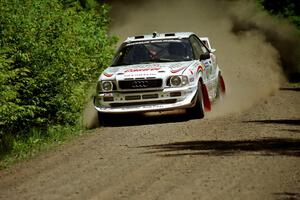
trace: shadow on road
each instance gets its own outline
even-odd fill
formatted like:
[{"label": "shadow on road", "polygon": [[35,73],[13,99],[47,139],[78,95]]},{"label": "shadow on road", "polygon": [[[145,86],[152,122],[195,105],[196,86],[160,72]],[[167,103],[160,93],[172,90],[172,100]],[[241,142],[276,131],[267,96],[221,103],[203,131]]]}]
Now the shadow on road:
[{"label": "shadow on road", "polygon": [[169,113],[162,112],[162,113],[156,112],[158,113],[149,113],[145,115],[146,114],[139,113],[127,114],[109,115],[107,120],[105,122],[104,126],[107,127],[116,127],[129,126],[146,125],[150,124],[171,123],[182,122],[187,121],[193,119],[184,113],[175,113],[177,112]]},{"label": "shadow on road", "polygon": [[300,87],[283,87],[285,88],[280,88],[280,90],[291,91],[300,91]]},{"label": "shadow on road", "polygon": [[299,130],[295,129],[280,129],[280,131],[282,131],[292,133],[300,133],[300,128]]},{"label": "shadow on road", "polygon": [[239,154],[244,153],[267,156],[279,155],[299,157],[300,155],[300,139],[280,138],[263,138],[265,139],[250,140],[246,140],[224,141],[220,140],[200,141],[192,141],[180,142],[164,144],[144,146],[137,147],[140,148],[145,148],[149,151],[145,153],[154,154],[152,153],[158,154],[165,157],[180,156],[189,155],[203,155],[220,156],[224,156],[228,155],[230,156]]},{"label": "shadow on road", "polygon": [[280,124],[293,125],[300,126],[300,119],[277,119],[275,120],[260,120],[246,121],[243,122],[247,123],[256,123],[271,124]]},{"label": "shadow on road", "polygon": [[300,193],[287,192],[284,192],[280,193],[275,193],[273,194],[277,197],[274,199],[283,200],[299,200],[300,198]]}]

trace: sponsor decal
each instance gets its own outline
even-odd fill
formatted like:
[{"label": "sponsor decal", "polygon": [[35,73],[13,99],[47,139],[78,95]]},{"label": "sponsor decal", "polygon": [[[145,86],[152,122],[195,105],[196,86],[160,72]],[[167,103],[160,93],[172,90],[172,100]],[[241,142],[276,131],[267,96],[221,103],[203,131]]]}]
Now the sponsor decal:
[{"label": "sponsor decal", "polygon": [[212,61],[210,60],[206,61],[204,63],[205,68],[207,68],[211,66],[212,65]]},{"label": "sponsor decal", "polygon": [[104,73],[103,75],[107,77],[112,77],[114,75],[112,74]]},{"label": "sponsor decal", "polygon": [[138,74],[134,73],[135,74],[127,74],[123,76],[127,78],[134,77],[139,77],[152,76],[156,76],[156,74],[154,73],[136,73]]},{"label": "sponsor decal", "polygon": [[189,70],[191,74],[192,76],[194,74],[192,70],[191,69]]},{"label": "sponsor decal", "polygon": [[147,72],[156,71],[160,70],[160,67],[156,67],[152,68],[136,68],[128,69],[124,72],[126,73],[139,72]]},{"label": "sponsor decal", "polygon": [[165,42],[181,42],[181,40],[177,39],[164,39],[162,40],[150,40],[142,41],[127,43],[126,46],[130,46],[134,45],[143,44],[158,43]]},{"label": "sponsor decal", "polygon": [[112,97],[113,95],[113,93],[104,93],[103,96],[108,97]]},{"label": "sponsor decal", "polygon": [[181,71],[187,68],[188,67],[183,67],[179,68],[175,67],[171,67],[171,73],[176,73]]},{"label": "sponsor decal", "polygon": [[197,69],[197,72],[204,71],[203,67],[200,65],[199,65]]},{"label": "sponsor decal", "polygon": [[211,58],[213,62],[216,62],[216,56],[215,55],[211,53],[210,56],[211,54]]}]

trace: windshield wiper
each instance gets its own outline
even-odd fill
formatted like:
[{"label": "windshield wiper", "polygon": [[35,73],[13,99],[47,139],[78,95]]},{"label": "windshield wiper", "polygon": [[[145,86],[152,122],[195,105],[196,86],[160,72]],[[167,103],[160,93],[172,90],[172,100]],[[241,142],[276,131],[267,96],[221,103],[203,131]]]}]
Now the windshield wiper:
[{"label": "windshield wiper", "polygon": [[152,59],[141,63],[146,63],[161,62],[175,62],[175,60],[164,58],[154,58],[156,59]]},{"label": "windshield wiper", "polygon": [[131,65],[130,63],[117,63],[113,65],[110,66],[113,67],[118,66]]},{"label": "windshield wiper", "polygon": [[140,64],[147,64],[157,62],[177,62],[176,60],[164,58],[156,58],[154,59],[153,59],[137,63],[117,63],[113,65],[111,65],[112,67],[117,66],[131,65]]},{"label": "windshield wiper", "polygon": [[175,60],[174,59],[162,58],[155,58],[157,59],[152,59],[152,61],[157,62],[175,62]]}]

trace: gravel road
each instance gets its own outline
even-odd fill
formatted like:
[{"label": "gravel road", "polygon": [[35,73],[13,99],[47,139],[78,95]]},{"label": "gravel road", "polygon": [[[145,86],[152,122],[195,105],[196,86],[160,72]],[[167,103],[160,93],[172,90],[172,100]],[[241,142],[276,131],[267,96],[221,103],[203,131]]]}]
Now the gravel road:
[{"label": "gravel road", "polygon": [[146,116],[121,116],[114,119],[111,126],[95,129],[92,133],[78,138],[49,152],[0,172],[0,199],[117,199],[267,199],[300,199],[300,95],[299,88],[283,87],[248,110],[238,114],[231,114],[226,116],[199,120],[188,119],[183,113],[154,114]]}]

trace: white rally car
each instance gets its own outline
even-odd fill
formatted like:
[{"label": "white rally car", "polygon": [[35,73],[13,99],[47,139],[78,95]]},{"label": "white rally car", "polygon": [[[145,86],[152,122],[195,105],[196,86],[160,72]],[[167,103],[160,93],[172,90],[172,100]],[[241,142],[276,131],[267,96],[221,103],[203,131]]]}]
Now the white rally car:
[{"label": "white rally car", "polygon": [[199,38],[195,34],[190,32],[164,33],[159,34],[155,33],[148,35],[129,37],[120,47],[110,67],[104,70],[100,76],[97,85],[97,93],[94,99],[94,106],[98,112],[100,122],[104,113],[117,113],[140,112],[170,110],[182,108],[187,109],[187,113],[197,118],[203,118],[206,111],[210,111],[212,101],[222,96],[225,92],[225,86],[220,69],[218,66],[216,56],[212,53],[216,50],[211,48],[208,37]]}]

